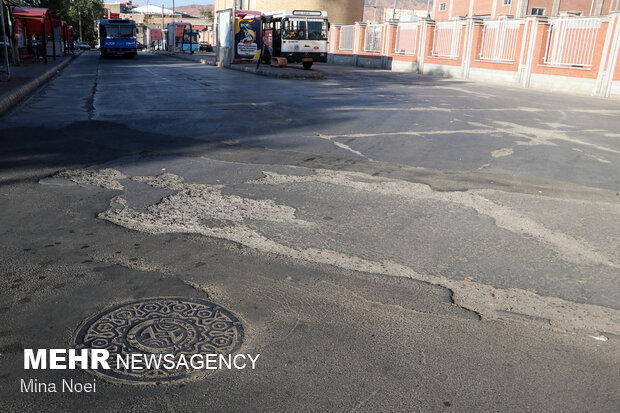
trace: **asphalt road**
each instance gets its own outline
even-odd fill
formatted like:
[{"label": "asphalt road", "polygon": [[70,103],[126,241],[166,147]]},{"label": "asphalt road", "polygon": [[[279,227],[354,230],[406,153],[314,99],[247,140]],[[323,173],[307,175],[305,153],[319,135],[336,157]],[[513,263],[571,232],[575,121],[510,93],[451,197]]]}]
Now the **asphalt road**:
[{"label": "asphalt road", "polygon": [[[410,74],[321,65],[325,80],[272,79],[143,53],[134,60],[102,60],[93,52],[84,54],[47,85],[0,119],[0,298],[0,406],[2,411],[78,410],[109,411],[616,411],[620,410],[620,247],[620,103],[612,101],[538,92]],[[71,348],[84,321],[115,305],[155,297],[188,297],[216,303],[239,319],[244,331],[239,352],[261,355],[255,370],[222,371],[156,385],[97,376],[81,370],[23,370],[23,348]],[[26,377],[50,383],[71,378],[85,383],[97,379],[97,393],[21,393],[20,380]]]}]

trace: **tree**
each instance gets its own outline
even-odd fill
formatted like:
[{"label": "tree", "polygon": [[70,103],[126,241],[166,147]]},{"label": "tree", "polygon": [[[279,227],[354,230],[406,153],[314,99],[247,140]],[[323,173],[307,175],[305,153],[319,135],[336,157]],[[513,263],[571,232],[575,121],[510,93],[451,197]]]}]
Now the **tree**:
[{"label": "tree", "polygon": [[213,20],[213,10],[201,9],[200,12],[201,17],[207,20],[212,22]]}]

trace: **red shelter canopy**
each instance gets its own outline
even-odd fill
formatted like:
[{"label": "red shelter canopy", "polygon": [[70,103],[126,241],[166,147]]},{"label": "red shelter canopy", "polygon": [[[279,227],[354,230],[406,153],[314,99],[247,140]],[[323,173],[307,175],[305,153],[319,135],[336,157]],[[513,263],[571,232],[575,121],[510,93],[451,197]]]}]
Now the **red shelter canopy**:
[{"label": "red shelter canopy", "polygon": [[37,8],[15,7],[12,12],[14,18],[25,20],[27,25],[28,33],[37,35],[41,35],[43,31],[42,24],[42,19],[45,19],[46,34],[52,35],[52,26],[50,23],[52,19],[48,9],[44,8]]},{"label": "red shelter canopy", "polygon": [[163,36],[162,31],[161,29],[151,29],[150,32],[150,36],[152,41],[156,41],[163,40]]}]

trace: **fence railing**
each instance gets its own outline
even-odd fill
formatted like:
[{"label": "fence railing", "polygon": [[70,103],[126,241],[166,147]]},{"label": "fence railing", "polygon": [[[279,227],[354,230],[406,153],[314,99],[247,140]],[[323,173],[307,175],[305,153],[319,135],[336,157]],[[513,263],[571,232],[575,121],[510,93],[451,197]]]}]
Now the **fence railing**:
[{"label": "fence railing", "polygon": [[397,26],[395,49],[393,53],[403,55],[415,55],[417,48],[417,40],[419,25],[418,23],[402,23]]},{"label": "fence railing", "polygon": [[596,41],[601,24],[601,18],[575,18],[561,17],[550,21],[547,43],[544,61],[547,65],[567,66],[592,67]]},{"label": "fence railing", "polygon": [[500,62],[514,62],[519,36],[519,28],[522,22],[511,20],[498,20],[496,21],[485,21],[483,31],[482,44],[480,54],[480,59],[484,60]]},{"label": "fence railing", "polygon": [[344,51],[353,51],[353,47],[355,34],[355,26],[351,25],[346,26],[342,26],[340,30],[339,45],[339,50]]},{"label": "fence railing", "polygon": [[366,31],[364,45],[364,51],[372,53],[381,53],[381,42],[383,29],[383,25],[366,25]]},{"label": "fence railing", "polygon": [[459,58],[460,39],[462,24],[457,20],[453,21],[436,22],[434,31],[432,55],[436,57],[455,58]]}]

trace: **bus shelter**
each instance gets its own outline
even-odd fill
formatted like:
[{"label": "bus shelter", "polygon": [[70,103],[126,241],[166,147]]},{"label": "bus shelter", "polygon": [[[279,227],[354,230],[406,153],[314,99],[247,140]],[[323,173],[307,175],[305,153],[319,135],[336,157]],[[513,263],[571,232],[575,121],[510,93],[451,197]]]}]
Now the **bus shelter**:
[{"label": "bus shelter", "polygon": [[163,35],[162,29],[152,28],[154,29],[150,29],[149,33],[150,40],[151,42],[150,47],[155,48],[155,43],[156,41],[158,51],[163,49],[163,45],[162,43],[164,38]]},{"label": "bus shelter", "polygon": [[199,42],[198,38],[199,32],[188,22],[173,22],[168,24],[168,29],[167,34],[168,38],[167,43],[168,51],[173,52],[188,52],[193,53],[198,50]]},{"label": "bus shelter", "polygon": [[53,20],[48,9],[42,8],[15,7],[12,12],[19,30],[18,35],[25,39],[26,49],[19,54],[25,55],[27,54],[36,57],[42,56],[46,65],[48,61],[48,44],[51,40],[51,50],[54,61],[56,58],[56,48],[55,31],[53,28]]},{"label": "bus shelter", "polygon": [[[53,19],[53,24],[55,44],[54,47],[56,56],[60,56],[67,53],[67,47],[68,37],[66,37],[66,29],[67,25],[65,21]],[[48,42],[48,48],[52,47]],[[48,54],[50,53],[48,50]]]}]

